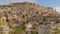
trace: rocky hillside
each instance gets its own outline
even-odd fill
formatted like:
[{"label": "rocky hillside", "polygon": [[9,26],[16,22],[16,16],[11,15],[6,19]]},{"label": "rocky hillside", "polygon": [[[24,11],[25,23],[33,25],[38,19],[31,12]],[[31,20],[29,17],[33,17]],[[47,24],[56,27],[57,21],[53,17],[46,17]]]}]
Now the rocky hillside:
[{"label": "rocky hillside", "polygon": [[[44,34],[48,32],[48,34],[51,34],[53,30],[52,30],[55,25],[57,25],[58,23],[60,23],[60,14],[55,10],[53,8],[50,7],[44,7],[45,6],[38,5],[34,3],[30,3],[30,2],[10,3],[9,5],[2,5],[0,6],[0,16],[1,18],[0,18],[1,20],[0,20],[0,24],[3,25],[1,27],[3,27],[3,31],[2,32],[7,34],[25,34],[26,33],[26,34]],[[7,30],[7,32],[3,32],[4,31]],[[47,32],[45,32],[47,28]],[[52,30],[51,33],[50,30]],[[4,18],[2,18],[3,16]],[[3,27],[4,25],[5,27]],[[8,28],[8,29],[6,29],[6,28]],[[44,31],[45,33],[43,33]],[[6,20],[4,21],[4,20]],[[7,24],[5,25],[5,24]],[[52,27],[52,26],[54,26]],[[5,28],[5,30],[4,29]],[[54,24],[54,25],[53,24]],[[7,26],[7,27],[6,27]],[[41,27],[42,27],[42,28]],[[11,31],[10,30],[11,30]],[[45,31],[44,30],[45,30]]]}]

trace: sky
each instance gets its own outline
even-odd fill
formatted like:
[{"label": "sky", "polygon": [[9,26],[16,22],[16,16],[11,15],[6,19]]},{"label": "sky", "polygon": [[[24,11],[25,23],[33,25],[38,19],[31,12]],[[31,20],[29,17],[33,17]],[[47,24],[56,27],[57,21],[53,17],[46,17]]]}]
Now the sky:
[{"label": "sky", "polygon": [[57,11],[60,12],[60,0],[0,0],[0,5],[6,5],[10,3],[22,2],[33,2],[46,7],[51,7],[56,8]]}]

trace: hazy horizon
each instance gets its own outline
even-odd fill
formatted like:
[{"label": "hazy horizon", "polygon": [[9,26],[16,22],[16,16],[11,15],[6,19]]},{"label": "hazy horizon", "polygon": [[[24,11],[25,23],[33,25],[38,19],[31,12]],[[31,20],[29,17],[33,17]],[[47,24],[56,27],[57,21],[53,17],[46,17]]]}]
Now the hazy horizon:
[{"label": "hazy horizon", "polygon": [[33,2],[40,5],[47,7],[51,7],[56,8],[57,11],[60,12],[60,6],[59,2],[60,4],[60,0],[0,0],[0,5],[9,5],[7,4],[12,3],[23,2]]}]

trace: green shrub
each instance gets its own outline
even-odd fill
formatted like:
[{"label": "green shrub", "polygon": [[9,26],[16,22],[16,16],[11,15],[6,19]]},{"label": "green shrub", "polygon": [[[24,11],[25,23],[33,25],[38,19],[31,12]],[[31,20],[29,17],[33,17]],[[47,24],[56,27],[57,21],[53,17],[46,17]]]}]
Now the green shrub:
[{"label": "green shrub", "polygon": [[37,31],[33,29],[32,29],[31,33],[33,34],[37,34]]},{"label": "green shrub", "polygon": [[15,30],[14,34],[24,34],[23,26],[16,26],[18,27],[14,28]]}]

